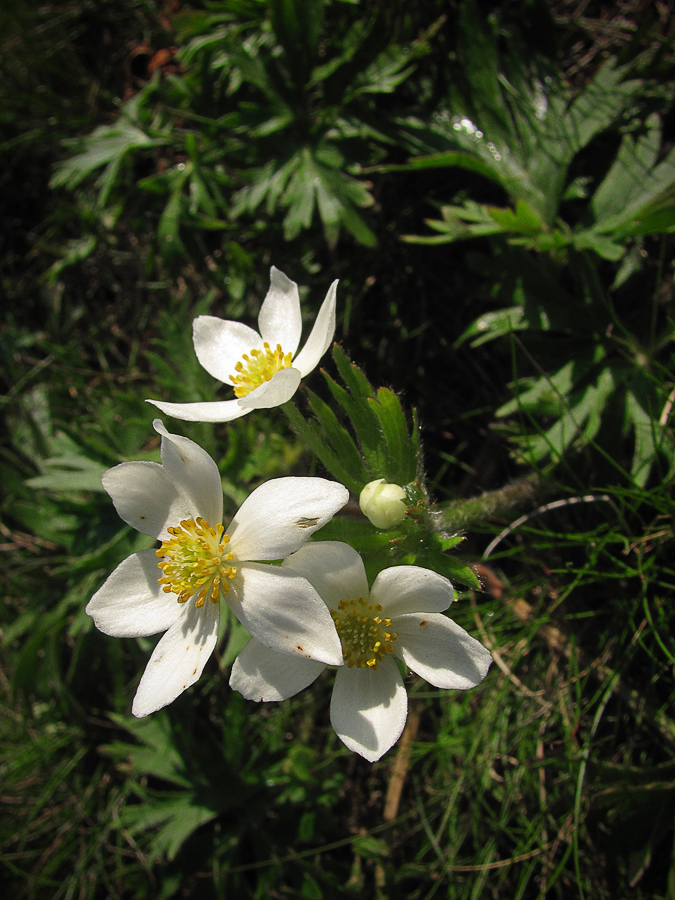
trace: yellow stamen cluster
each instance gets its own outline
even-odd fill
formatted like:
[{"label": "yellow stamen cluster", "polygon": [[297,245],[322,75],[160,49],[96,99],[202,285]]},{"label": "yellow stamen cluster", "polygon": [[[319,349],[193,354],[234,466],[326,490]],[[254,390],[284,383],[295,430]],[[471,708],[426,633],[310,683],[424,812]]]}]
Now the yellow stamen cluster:
[{"label": "yellow stamen cluster", "polygon": [[379,661],[392,652],[396,634],[391,630],[391,618],[381,618],[382,605],[378,604],[368,604],[364,598],[344,599],[339,602],[337,610],[330,611],[342,644],[343,655],[348,667],[371,668],[376,669]]},{"label": "yellow stamen cluster", "polygon": [[248,354],[244,354],[242,360],[235,365],[236,374],[230,376],[236,397],[241,398],[246,396],[265,382],[270,381],[274,375],[282,369],[291,367],[292,359],[292,353],[284,354],[280,344],[276,344],[276,349],[272,350],[267,342],[263,344],[264,350],[254,349]]},{"label": "yellow stamen cluster", "polygon": [[230,539],[224,532],[224,525],[218,524],[214,529],[201,517],[180,521],[180,527],[167,528],[172,537],[164,541],[155,554],[163,559],[157,564],[164,574],[158,581],[164,592],[177,594],[179,604],[195,596],[195,606],[200,609],[208,599],[213,603],[219,603],[221,593],[227,593],[230,588],[228,581],[236,576],[236,568],[228,563],[234,558],[234,553],[225,551]]}]

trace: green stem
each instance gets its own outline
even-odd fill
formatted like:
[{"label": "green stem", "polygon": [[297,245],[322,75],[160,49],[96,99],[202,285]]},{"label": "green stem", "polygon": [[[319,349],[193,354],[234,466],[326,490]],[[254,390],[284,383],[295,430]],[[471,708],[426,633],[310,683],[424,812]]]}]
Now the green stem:
[{"label": "green stem", "polygon": [[546,489],[541,476],[535,473],[507,486],[471,499],[454,501],[437,506],[434,521],[436,530],[460,531],[494,516],[509,516],[524,506],[530,506],[540,500],[545,493]]}]

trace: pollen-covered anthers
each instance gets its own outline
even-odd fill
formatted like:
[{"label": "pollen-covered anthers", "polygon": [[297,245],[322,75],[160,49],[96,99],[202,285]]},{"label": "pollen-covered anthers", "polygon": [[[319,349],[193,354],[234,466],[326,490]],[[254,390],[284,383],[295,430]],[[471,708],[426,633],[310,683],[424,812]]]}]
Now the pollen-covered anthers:
[{"label": "pollen-covered anthers", "polygon": [[393,645],[397,635],[391,630],[391,618],[381,618],[382,605],[378,604],[368,604],[364,598],[344,599],[339,602],[337,610],[330,611],[342,644],[343,657],[348,667],[377,668],[378,662],[393,651]]},{"label": "pollen-covered anthers", "polygon": [[180,527],[171,527],[167,529],[172,538],[164,541],[155,554],[163,559],[157,564],[164,574],[158,581],[164,592],[176,594],[180,604],[195,596],[195,607],[201,608],[208,598],[212,603],[218,603],[221,593],[227,593],[230,587],[229,582],[236,574],[236,568],[228,563],[234,558],[234,554],[226,550],[230,537],[226,535],[222,523],[213,528],[201,517],[180,521]]},{"label": "pollen-covered anthers", "polygon": [[274,375],[282,369],[291,367],[292,361],[292,353],[284,353],[279,343],[273,351],[268,343],[264,341],[263,350],[255,349],[251,350],[250,354],[244,354],[242,360],[235,365],[236,374],[229,377],[234,386],[234,391],[237,398],[244,397],[265,382],[270,381]]}]

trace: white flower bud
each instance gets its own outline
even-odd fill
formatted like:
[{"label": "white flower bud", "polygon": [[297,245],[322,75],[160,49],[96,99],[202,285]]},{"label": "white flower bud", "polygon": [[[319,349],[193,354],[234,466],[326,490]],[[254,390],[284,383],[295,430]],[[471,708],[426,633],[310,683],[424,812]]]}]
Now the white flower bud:
[{"label": "white flower bud", "polygon": [[381,478],[367,484],[360,493],[359,503],[361,510],[374,526],[380,529],[388,529],[402,522],[405,516],[406,504],[406,492],[400,485],[388,483]]}]

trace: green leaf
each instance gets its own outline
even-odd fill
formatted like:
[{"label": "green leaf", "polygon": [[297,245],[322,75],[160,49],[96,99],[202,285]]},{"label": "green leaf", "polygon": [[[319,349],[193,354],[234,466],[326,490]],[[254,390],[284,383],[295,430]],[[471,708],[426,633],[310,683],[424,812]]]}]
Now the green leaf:
[{"label": "green leaf", "polygon": [[50,267],[47,273],[47,278],[51,281],[56,280],[63,270],[71,265],[75,265],[83,261],[89,257],[97,245],[97,238],[93,235],[88,235],[83,237],[70,240],[63,248],[62,253],[62,257]]},{"label": "green leaf", "polygon": [[367,859],[380,859],[389,855],[389,848],[385,841],[374,837],[370,835],[360,835],[353,838],[352,845],[355,853]]},{"label": "green leaf", "polygon": [[663,233],[673,230],[675,223],[675,149],[671,151],[662,162],[655,166],[661,139],[660,119],[653,114],[646,121],[647,132],[634,141],[630,135],[625,135],[615,162],[589,204],[589,210],[596,222],[594,232],[614,233],[615,239],[623,239],[629,236]]},{"label": "green leaf", "polygon": [[138,149],[145,149],[165,143],[164,139],[153,139],[130,122],[126,117],[122,116],[113,126],[99,126],[85,139],[83,151],[59,164],[50,182],[51,188],[62,187],[74,188],[98,169],[106,165],[119,162],[129,152]]},{"label": "green leaf", "polygon": [[457,167],[474,172],[501,184],[498,174],[493,167],[479,157],[464,151],[451,150],[438,153],[412,158],[405,164],[377,166],[374,171],[390,172],[395,171],[420,171],[438,168]]},{"label": "green leaf", "polygon": [[675,452],[671,432],[658,422],[655,411],[649,412],[648,406],[656,406],[657,399],[652,385],[643,378],[631,379],[631,384],[626,391],[626,405],[625,410],[628,423],[632,426],[634,437],[634,448],[631,469],[631,474],[637,485],[644,487],[660,453],[664,453],[668,460],[671,470],[675,459]]},{"label": "green leaf", "polygon": [[250,636],[241,624],[228,607],[225,613],[227,620],[227,638],[220,653],[219,666],[222,671],[227,671],[238,655],[250,640]]},{"label": "green leaf", "polygon": [[646,133],[635,139],[630,135],[625,135],[614,163],[593,196],[589,208],[596,222],[621,214],[625,214],[631,205],[640,206],[670,184],[675,177],[675,171],[668,177],[652,192],[650,182],[654,176],[652,170],[657,158],[661,140],[660,119],[655,115],[650,115],[646,122]]},{"label": "green leaf", "polygon": [[335,400],[347,414],[358,440],[371,473],[380,471],[384,464],[380,447],[381,435],[377,418],[373,411],[368,407],[368,398],[356,399],[347,392],[324,372],[322,373]]},{"label": "green leaf", "polygon": [[284,49],[287,63],[298,87],[303,86],[308,80],[313,59],[317,57],[324,9],[324,0],[269,0],[272,27],[279,42]]},{"label": "green leaf", "polygon": [[459,24],[461,36],[459,43],[459,53],[469,86],[474,107],[482,129],[491,136],[492,141],[507,145],[515,145],[515,136],[507,105],[503,101],[501,64],[493,22],[483,19],[476,3],[470,2],[461,5]]},{"label": "green leaf", "polygon": [[217,816],[218,811],[200,804],[192,794],[185,792],[173,795],[165,794],[153,803],[147,799],[140,805],[124,808],[121,818],[123,825],[133,833],[143,832],[157,827],[158,831],[151,841],[152,858],[161,859],[166,856],[169,860],[173,859],[182,845],[194,831]]},{"label": "green leaf", "polygon": [[629,237],[637,237],[651,234],[670,233],[675,229],[675,183],[666,190],[644,206],[634,211],[630,219],[621,216],[598,223],[597,229],[606,232],[612,232],[615,240],[624,240]]},{"label": "green leaf", "polygon": [[304,900],[322,900],[324,894],[319,883],[317,881],[309,872],[304,872],[303,880],[299,895]]},{"label": "green leaf", "polygon": [[575,442],[580,440],[585,443],[592,441],[599,429],[602,412],[609,397],[616,388],[614,373],[610,368],[605,368],[598,376],[595,382],[569,395],[569,402],[566,412],[552,426],[539,436],[526,438],[523,442],[531,459],[538,461],[550,456],[555,460],[561,459],[569,447]]},{"label": "green leaf", "polygon": [[272,214],[280,207],[287,209],[283,222],[284,234],[287,240],[292,240],[312,225],[316,207],[322,222],[326,239],[331,247],[336,244],[341,226],[345,228],[364,246],[374,246],[377,238],[356,209],[371,206],[373,201],[365,185],[333,166],[343,158],[335,146],[325,142],[315,147],[303,147],[283,163],[271,162],[262,168],[248,173],[255,183],[235,194],[232,212],[233,217],[240,215],[245,211],[253,212],[265,199],[268,213]]},{"label": "green leaf", "polygon": [[189,787],[192,783],[186,771],[185,764],[174,744],[170,721],[166,713],[140,719],[135,719],[111,713],[110,718],[118,725],[133,735],[139,744],[130,744],[126,742],[114,742],[105,746],[105,753],[117,761],[124,762],[130,771],[140,774],[150,774],[176,785]]},{"label": "green leaf", "polygon": [[385,445],[385,466],[382,474],[388,482],[405,485],[413,481],[416,474],[417,462],[404,414],[399,401],[395,393],[385,388],[379,388],[377,395],[377,400],[370,398],[368,402],[371,408],[375,413],[379,421]]},{"label": "green leaf", "polygon": [[[332,81],[339,80],[341,75],[339,71],[343,66],[351,61],[370,33],[375,24],[375,18],[365,20],[359,19],[352,23],[342,41],[340,50],[332,58],[318,66],[312,71],[311,76],[307,84],[308,89],[322,82],[327,82],[337,71],[338,75]],[[330,90],[332,85],[323,85]]]},{"label": "green leaf", "polygon": [[314,453],[326,469],[337,479],[355,493],[359,492],[362,486],[356,482],[337,454],[330,448],[317,421],[305,419],[290,400],[283,407],[284,411],[301,439]]},{"label": "green leaf", "polygon": [[408,49],[395,45],[391,45],[376,58],[357,78],[345,97],[345,102],[361,94],[393,93],[398,86],[414,71],[415,66],[410,64],[410,57]]},{"label": "green leaf", "polygon": [[610,289],[614,291],[621,287],[634,274],[641,270],[644,263],[644,259],[642,253],[641,241],[629,248],[624,256]]},{"label": "green leaf", "polygon": [[183,187],[189,175],[189,170],[187,167],[174,182],[172,192],[159,220],[157,231],[157,237],[160,251],[165,259],[169,260],[187,256],[187,252],[180,236],[180,228],[184,201],[183,194]]},{"label": "green leaf", "polygon": [[101,477],[107,467],[101,464],[82,456],[63,456],[46,459],[43,463],[45,474],[26,480],[26,485],[36,489],[47,489],[58,492],[69,491],[90,491],[103,492]]},{"label": "green leaf", "polygon": [[504,230],[503,225],[497,221],[492,208],[468,200],[461,206],[445,205],[441,207],[442,220],[424,220],[428,226],[444,235],[443,237],[430,237],[410,235],[403,235],[402,239],[408,243],[421,244],[433,244],[448,243],[453,241],[498,234]]},{"label": "green leaf", "polygon": [[594,367],[606,357],[606,353],[602,347],[597,345],[588,350],[579,352],[576,358],[566,363],[551,375],[543,375],[526,389],[520,389],[516,397],[498,409],[495,414],[498,417],[504,417],[520,411],[541,415],[559,415],[565,408],[568,397],[576,385],[588,376]]},{"label": "green leaf", "polygon": [[268,100],[275,104],[282,103],[275,80],[264,64],[263,59],[258,55],[254,46],[249,43],[239,45],[230,45],[228,62],[232,67],[237,69],[244,81],[258,88]]},{"label": "green leaf", "polygon": [[666,193],[638,212],[633,223],[620,231],[620,238],[660,234],[669,234],[675,232],[675,190]]},{"label": "green leaf", "polygon": [[525,234],[536,234],[542,230],[543,224],[541,220],[523,199],[516,200],[516,207],[515,211],[508,209],[500,209],[492,207],[487,207],[487,211],[492,218],[501,226],[504,231],[515,232]]},{"label": "green leaf", "polygon": [[448,538],[444,538],[439,534],[434,533],[432,536],[440,546],[442,551],[446,551],[450,549],[453,549],[465,540],[464,535],[454,535]]},{"label": "green leaf", "polygon": [[506,308],[490,313],[484,313],[467,328],[457,340],[457,346],[469,339],[474,347],[513,332],[525,330],[531,328],[543,331],[549,330],[550,324],[544,311],[536,311],[534,315],[528,314],[523,306],[515,306]]},{"label": "green leaf", "polygon": [[612,261],[617,261],[622,258],[626,251],[625,246],[614,242],[610,238],[593,231],[584,231],[574,234],[572,240],[574,247],[578,250],[591,250],[604,259]]},{"label": "green leaf", "polygon": [[568,148],[566,152],[566,161],[570,161],[573,156],[597,135],[618,119],[630,100],[642,90],[642,81],[637,79],[625,80],[628,68],[619,66],[613,59],[609,59],[600,68],[592,80],[584,87],[571,104],[563,122]]},{"label": "green leaf", "polygon": [[293,425],[326,467],[354,493],[359,494],[365,484],[374,479],[383,477],[394,484],[407,485],[414,481],[418,468],[419,440],[417,419],[414,415],[410,431],[402,407],[395,393],[385,388],[375,392],[359,368],[351,363],[341,349],[335,345],[333,355],[347,390],[323,372],[327,384],[338,406],[345,412],[358,446],[346,427],[342,425],[333,409],[311,391],[307,393],[314,420],[306,420],[290,402],[284,406]]},{"label": "green leaf", "polygon": [[283,195],[283,204],[289,208],[283,222],[285,239],[290,241],[297,237],[302,230],[309,228],[312,222],[315,202],[315,189],[313,168],[304,155],[302,160],[292,177]]},{"label": "green leaf", "polygon": [[353,486],[348,485],[353,493],[358,493],[363,485],[368,481],[368,474],[363,457],[345,428],[340,425],[336,416],[332,409],[315,394],[308,390],[309,405],[333,448],[343,467],[351,475]]},{"label": "green leaf", "polygon": [[471,566],[460,560],[448,554],[436,554],[424,559],[433,569],[446,577],[454,584],[458,582],[474,590],[482,590],[482,586],[480,580]]},{"label": "green leaf", "polygon": [[373,409],[369,406],[369,401],[376,399],[376,393],[359,367],[352,363],[341,348],[336,344],[333,349],[333,357],[341,377],[348,390],[346,390],[339,385],[324,372],[322,373],[335,400],[346,412],[356,435],[371,473],[381,478],[385,463],[384,449],[382,445],[382,433],[378,418]]},{"label": "green leaf", "polygon": [[578,176],[568,184],[562,197],[562,201],[566,201],[578,199],[584,199],[588,197],[588,192],[589,186],[592,180],[591,176]]},{"label": "green leaf", "polygon": [[254,212],[263,200],[267,201],[267,210],[269,215],[274,212],[290,178],[300,162],[299,154],[294,154],[291,158],[282,164],[271,161],[262,168],[251,170],[246,174],[252,179],[252,184],[236,193],[233,198],[231,214],[235,218],[245,212]]},{"label": "green leaf", "polygon": [[332,354],[340,375],[347,388],[355,399],[360,400],[366,400],[370,398],[376,399],[376,393],[359,367],[355,364],[351,362],[346,354],[339,345],[334,344]]}]

